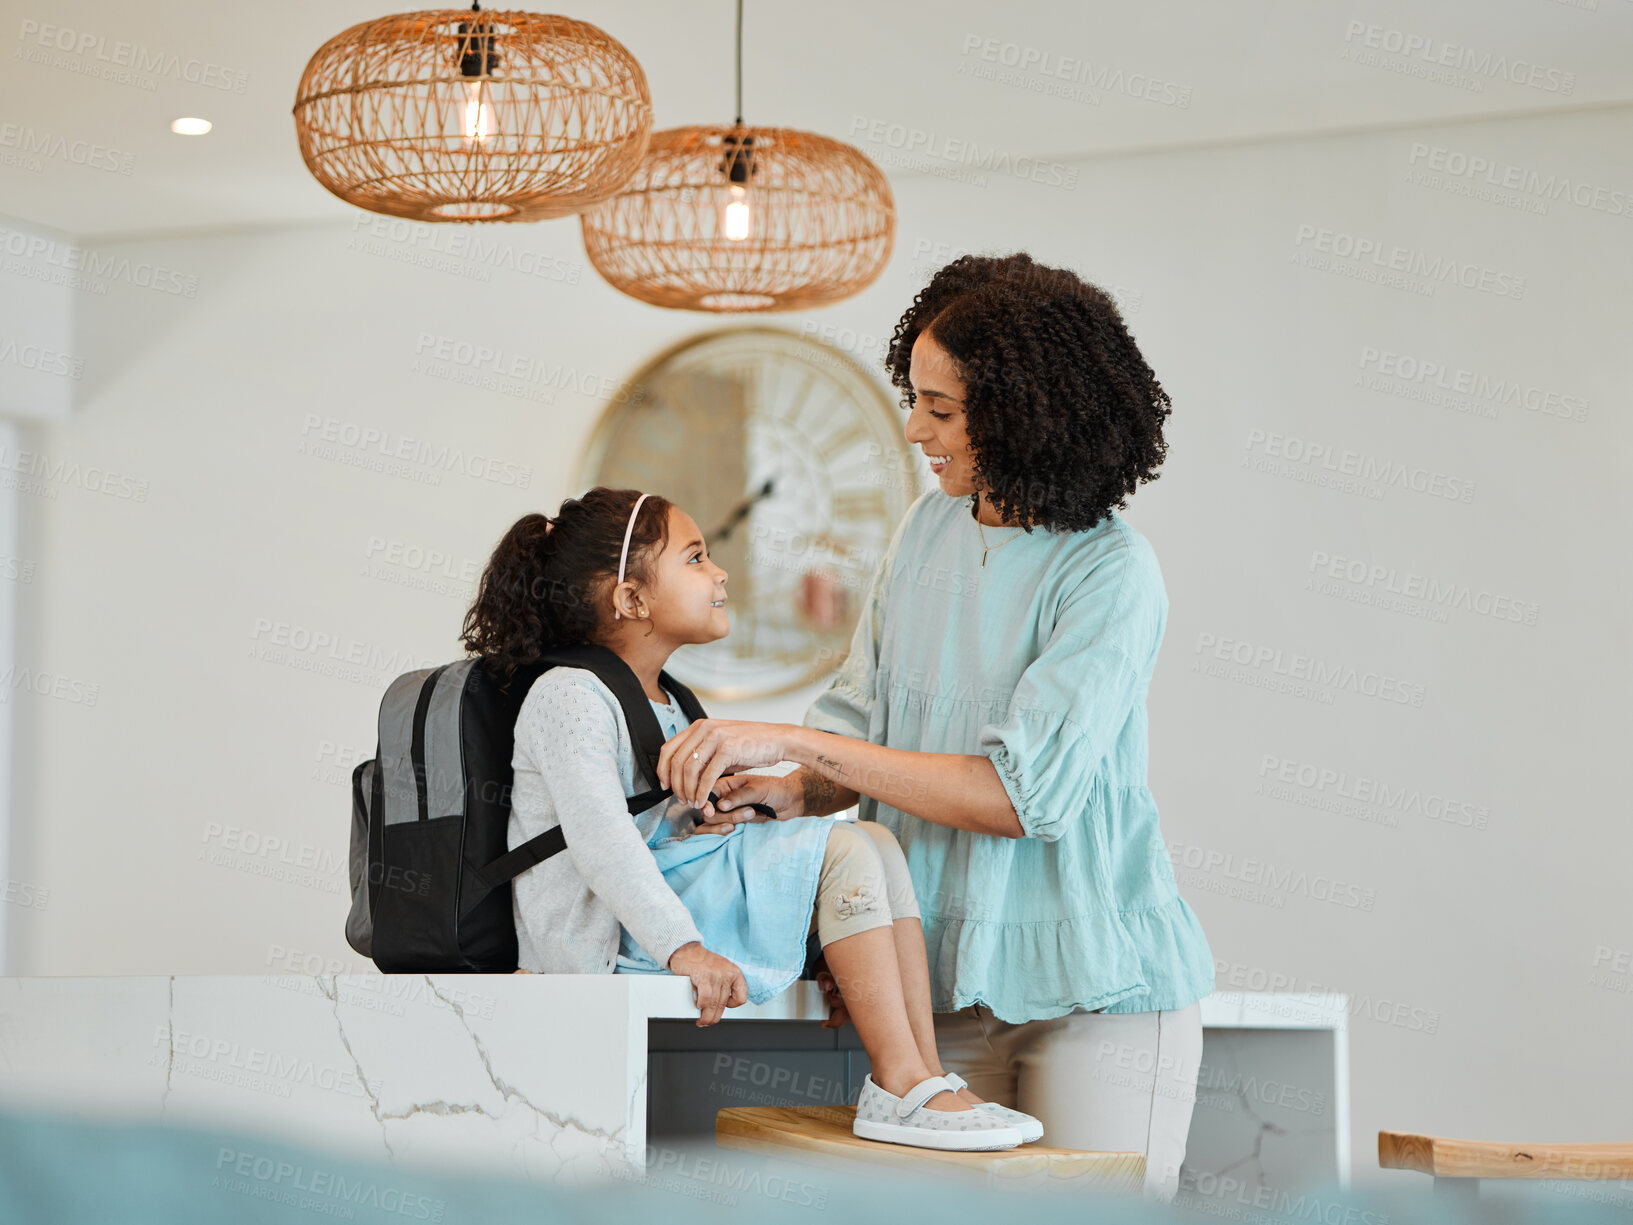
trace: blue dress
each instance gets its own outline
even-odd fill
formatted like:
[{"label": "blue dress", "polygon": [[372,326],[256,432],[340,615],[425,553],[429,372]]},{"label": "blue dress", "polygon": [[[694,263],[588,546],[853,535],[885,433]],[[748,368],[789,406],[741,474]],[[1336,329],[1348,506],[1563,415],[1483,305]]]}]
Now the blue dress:
[{"label": "blue dress", "polygon": [[[764,1003],[797,979],[804,967],[812,912],[831,821],[818,816],[743,823],[729,836],[693,833],[694,809],[672,800],[648,843],[664,878],[692,916],[707,949],[734,962],[744,974],[750,1004]],[[616,973],[669,973],[621,927]],[[689,724],[676,703],[650,702],[667,739]]]}]

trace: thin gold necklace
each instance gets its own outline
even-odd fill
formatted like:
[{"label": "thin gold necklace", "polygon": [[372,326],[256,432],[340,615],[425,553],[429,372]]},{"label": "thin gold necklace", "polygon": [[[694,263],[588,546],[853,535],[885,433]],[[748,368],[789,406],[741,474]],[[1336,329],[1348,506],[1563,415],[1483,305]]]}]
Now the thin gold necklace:
[{"label": "thin gold necklace", "polygon": [[[988,552],[1000,548],[1014,540],[1016,536],[1011,537],[994,546],[988,546],[985,541],[983,526],[978,518],[976,520],[983,546],[983,553],[980,565],[984,568]],[[1025,528],[1017,528],[1017,536],[1023,533]]]}]

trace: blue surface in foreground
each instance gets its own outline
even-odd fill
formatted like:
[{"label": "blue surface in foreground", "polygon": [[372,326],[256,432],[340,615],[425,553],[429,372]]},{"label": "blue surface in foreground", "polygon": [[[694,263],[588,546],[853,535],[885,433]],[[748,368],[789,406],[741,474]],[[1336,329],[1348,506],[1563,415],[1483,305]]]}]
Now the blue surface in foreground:
[{"label": "blue surface in foreground", "polygon": [[1134,1222],[1250,1221],[1274,1225],[1459,1225],[1546,1222],[1629,1225],[1633,1191],[1626,1183],[1545,1185],[1520,1198],[1486,1194],[1468,1205],[1429,1195],[1429,1179],[1400,1172],[1401,1190],[1384,1194],[1345,1193],[1333,1189],[1253,1194],[1238,1184],[1207,1178],[1181,1191],[1182,1204],[1167,1208],[1124,1199],[970,1186],[882,1168],[814,1166],[718,1149],[711,1145],[651,1147],[647,1178],[592,1188],[557,1187],[501,1178],[423,1174],[382,1163],[356,1161],[249,1133],[160,1124],[89,1122],[59,1115],[0,1111],[0,1221],[8,1225],[169,1225],[309,1223],[316,1219],[449,1225],[555,1222],[663,1225],[866,1223],[914,1225],[944,1222],[1010,1224],[1023,1212],[1026,1225],[1122,1225]]}]

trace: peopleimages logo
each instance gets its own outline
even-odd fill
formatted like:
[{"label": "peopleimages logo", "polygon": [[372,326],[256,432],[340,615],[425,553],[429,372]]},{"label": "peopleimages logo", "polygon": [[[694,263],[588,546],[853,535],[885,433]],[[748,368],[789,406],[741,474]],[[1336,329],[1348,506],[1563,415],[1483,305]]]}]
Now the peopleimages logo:
[{"label": "peopleimages logo", "polygon": [[1392,785],[1386,781],[1352,772],[1266,754],[1262,758],[1258,773],[1261,780],[1259,791],[1277,799],[1290,798],[1294,788],[1317,795],[1383,809],[1390,817],[1405,814],[1472,829],[1486,830],[1489,817],[1489,807],[1414,786]]},{"label": "peopleimages logo", "polygon": [[0,488],[16,488],[21,492],[54,499],[60,485],[125,501],[145,503],[149,495],[149,482],[93,465],[85,465],[52,457],[42,452],[23,449],[13,451],[7,444],[0,444]]},{"label": "peopleimages logo", "polygon": [[1380,491],[1394,487],[1466,504],[1472,501],[1476,482],[1446,473],[1368,454],[1258,428],[1250,428],[1245,445],[1244,466],[1276,475],[1287,475],[1291,472],[1320,470],[1338,480],[1348,478],[1363,488],[1370,486]]},{"label": "peopleimages logo", "polygon": [[1406,598],[1434,608],[1469,611],[1480,615],[1530,626],[1536,625],[1539,614],[1538,603],[1483,589],[1477,589],[1454,580],[1424,575],[1365,560],[1337,555],[1318,549],[1312,552],[1308,569],[1314,575],[1344,582],[1358,588]]},{"label": "peopleimages logo", "polygon": [[352,233],[346,244],[346,248],[397,260],[396,252],[402,253],[401,261],[452,271],[455,265],[464,265],[463,275],[480,280],[491,280],[491,269],[509,270],[525,276],[575,285],[580,282],[584,265],[514,245],[511,241],[490,234],[362,212],[353,218]]},{"label": "peopleimages logo", "polygon": [[218,1153],[211,1185],[273,1203],[346,1219],[354,1217],[356,1208],[366,1208],[411,1220],[442,1222],[446,1211],[445,1201],[337,1173],[222,1146]]},{"label": "peopleimages logo", "polygon": [[138,84],[150,92],[154,87],[151,79],[162,77],[240,95],[246,93],[248,73],[211,62],[181,56],[124,40],[110,42],[106,36],[25,18],[21,22],[17,58],[39,64],[102,75],[101,69],[127,69],[145,79],[130,81],[127,74],[109,76],[124,83]]},{"label": "peopleimages logo", "polygon": [[270,1092],[279,1097],[290,1097],[292,1085],[354,1097],[371,1098],[378,1093],[378,1085],[370,1086],[357,1069],[318,1063],[306,1056],[217,1037],[200,1032],[178,1030],[164,1024],[156,1027],[152,1043],[155,1053],[146,1061],[152,1066],[166,1064],[178,1073]]},{"label": "peopleimages logo", "polygon": [[1351,19],[1347,24],[1344,37],[1346,57],[1362,63],[1374,63],[1379,52],[1409,61],[1418,61],[1432,68],[1472,74],[1475,78],[1498,79],[1548,92],[1570,95],[1574,92],[1575,73],[1443,40],[1422,34]]},{"label": "peopleimages logo", "polygon": [[[1431,172],[1452,181],[1460,181],[1531,197],[1546,212],[1546,202],[1564,201],[1578,207],[1615,216],[1633,216],[1633,192],[1623,192],[1603,185],[1488,158],[1484,156],[1421,142],[1411,142],[1407,165],[1415,170]],[[1425,185],[1440,186],[1430,179]]]},{"label": "peopleimages logo", "polygon": [[[1253,857],[1238,858],[1237,854],[1171,840],[1167,845],[1172,867],[1189,871],[1188,886],[1230,895],[1282,908],[1281,895],[1293,895],[1342,907],[1370,912],[1376,903],[1376,890],[1336,879],[1323,873],[1281,866]],[[1221,878],[1237,882],[1238,889],[1217,888],[1208,878]]]},{"label": "peopleimages logo", "polygon": [[[930,170],[936,166],[962,167],[1014,177],[1070,190],[1076,187],[1080,175],[1077,167],[983,145],[977,140],[947,136],[889,120],[853,115],[849,133],[853,140],[861,139],[899,155],[895,162],[905,168]],[[874,152],[874,160],[892,161],[888,155]],[[919,157],[927,159],[922,165],[915,164],[911,159]]]},{"label": "peopleimages logo", "polygon": [[1413,398],[1496,419],[1503,407],[1522,408],[1541,417],[1552,417],[1579,423],[1586,422],[1590,406],[1587,398],[1570,395],[1512,378],[1498,377],[1461,367],[1447,361],[1370,346],[1361,347],[1357,387]]},{"label": "peopleimages logo", "polygon": [[78,380],[82,378],[85,366],[84,358],[28,342],[21,343],[8,337],[0,339],[0,364],[8,364],[39,373]]},{"label": "peopleimages logo", "polygon": [[1484,267],[1442,254],[1433,254],[1369,237],[1309,224],[1299,224],[1296,231],[1294,260],[1302,263],[1301,256],[1313,252],[1406,277],[1420,278],[1432,290],[1436,284],[1451,282],[1465,288],[1513,299],[1524,297],[1526,278],[1511,272]]},{"label": "peopleimages logo", "polygon": [[533,467],[484,456],[450,444],[394,434],[382,428],[309,412],[304,418],[297,452],[364,467],[375,467],[389,475],[415,475],[404,466],[422,469],[418,476],[434,478],[428,483],[438,483],[441,473],[456,471],[469,477],[524,489],[529,488],[533,474]]},{"label": "peopleimages logo", "polygon": [[[1425,701],[1424,685],[1370,670],[1361,670],[1351,665],[1233,638],[1202,632],[1198,636],[1194,651],[1197,656],[1208,656],[1241,669],[1268,673],[1276,676],[1419,708]],[[1193,661],[1198,664],[1206,663],[1206,658]]]},{"label": "peopleimages logo", "polygon": [[282,661],[289,653],[395,675],[407,671],[436,666],[436,660],[407,650],[390,649],[341,633],[312,629],[302,624],[265,617],[256,617],[252,631],[252,656],[258,646],[277,648],[276,660]]},{"label": "peopleimages logo", "polygon": [[105,253],[49,238],[0,227],[0,254],[15,257],[25,263],[6,262],[3,270],[27,278],[105,294],[108,281],[123,282],[135,287],[192,299],[197,297],[199,282],[197,276],[116,254]]},{"label": "peopleimages logo", "polygon": [[133,154],[82,139],[72,139],[58,134],[8,122],[0,125],[0,147],[15,149],[24,156],[52,158],[87,168],[125,175],[131,174],[133,167]]},{"label": "peopleimages logo", "polygon": [[1437,1034],[1441,1012],[1387,996],[1375,996],[1352,985],[1328,985],[1296,975],[1216,958],[1214,963],[1216,990],[1221,993],[1240,991],[1253,993],[1261,997],[1253,1001],[1254,1012],[1292,1019],[1308,1018],[1315,1012],[1326,1014],[1336,1002],[1335,997],[1346,997],[1349,1015],[1429,1036]]},{"label": "peopleimages logo", "polygon": [[[1085,86],[1101,93],[1119,93],[1135,99],[1187,109],[1191,104],[1192,88],[1148,74],[1133,72],[1078,56],[1060,54],[1058,50],[1022,45],[970,31],[963,39],[961,73],[1099,105],[1098,94],[1070,90],[1054,83],[1059,82]],[[983,70],[969,62],[971,55],[998,68]],[[1006,75],[998,69],[1014,69]]]},{"label": "peopleimages logo", "polygon": [[623,403],[643,395],[645,390],[611,377],[579,370],[572,366],[518,353],[509,353],[490,343],[420,332],[415,342],[415,370],[436,373],[435,363],[501,381],[485,385],[498,388],[535,385]]}]

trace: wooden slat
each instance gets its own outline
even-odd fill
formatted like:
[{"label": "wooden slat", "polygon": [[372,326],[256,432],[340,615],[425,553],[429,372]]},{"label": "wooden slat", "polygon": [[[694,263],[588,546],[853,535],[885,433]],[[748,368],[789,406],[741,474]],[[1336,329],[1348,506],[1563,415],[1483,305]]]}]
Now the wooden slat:
[{"label": "wooden slat", "polygon": [[736,1107],[717,1111],[716,1141],[721,1147],[915,1168],[942,1173],[954,1168],[1008,1183],[1012,1180],[1046,1181],[1069,1180],[1087,1190],[1138,1193],[1144,1181],[1145,1159],[1141,1153],[1084,1151],[1048,1147],[1034,1143],[992,1152],[951,1152],[866,1140],[853,1134],[855,1107]]},{"label": "wooden slat", "polygon": [[1522,1144],[1465,1140],[1380,1130],[1378,1137],[1379,1168],[1412,1170],[1443,1178],[1498,1178],[1617,1179],[1633,1178],[1633,1143]]}]

